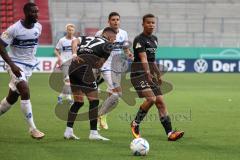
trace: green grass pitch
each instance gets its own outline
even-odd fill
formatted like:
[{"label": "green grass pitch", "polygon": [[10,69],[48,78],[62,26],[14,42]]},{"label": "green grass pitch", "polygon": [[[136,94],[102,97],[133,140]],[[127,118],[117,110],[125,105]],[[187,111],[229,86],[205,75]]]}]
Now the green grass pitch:
[{"label": "green grass pitch", "polygon": [[[106,160],[150,159],[155,160],[193,160],[239,160],[240,154],[239,150],[240,146],[240,124],[239,120],[240,112],[240,93],[239,74],[178,74],[168,73],[164,79],[170,82],[174,85],[174,90],[164,96],[173,122],[173,127],[185,131],[184,138],[176,142],[168,142],[163,129],[159,121],[155,106],[152,108],[147,118],[141,125],[142,137],[146,138],[150,145],[150,153],[145,157],[135,157],[131,155],[129,145],[133,138],[130,131],[130,121],[134,116],[139,107],[128,106],[125,102],[121,101],[116,109],[111,112],[108,117],[109,131],[101,131],[101,134],[111,139],[109,142],[93,141],[88,141],[89,127],[89,122],[85,121],[75,123],[75,134],[82,138],[78,141],[68,141],[63,139],[63,134],[66,122],[57,118],[54,111],[58,94],[49,87],[48,82],[49,74],[35,74],[31,77],[30,84],[34,118],[38,128],[46,133],[46,137],[41,140],[34,140],[28,134],[25,122],[21,113],[19,103],[16,103],[12,109],[7,113],[0,117],[0,160],[83,160],[101,159]],[[0,74],[0,97],[1,99],[7,94],[9,78],[7,74]],[[88,109],[88,102],[84,107],[84,111]],[[141,100],[137,100],[137,106],[141,104]]]}]

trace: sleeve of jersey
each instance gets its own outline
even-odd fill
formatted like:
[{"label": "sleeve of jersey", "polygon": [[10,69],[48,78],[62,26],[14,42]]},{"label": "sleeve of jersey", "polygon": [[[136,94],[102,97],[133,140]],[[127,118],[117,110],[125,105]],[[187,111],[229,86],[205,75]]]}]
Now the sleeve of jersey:
[{"label": "sleeve of jersey", "polygon": [[140,39],[135,39],[133,48],[135,52],[139,54],[139,53],[144,52],[146,52],[144,44]]},{"label": "sleeve of jersey", "polygon": [[55,48],[59,50],[61,47],[61,40],[59,40]]},{"label": "sleeve of jersey", "polygon": [[12,26],[10,26],[7,30],[2,33],[0,39],[0,43],[4,45],[6,47],[12,43],[14,36],[14,27]]},{"label": "sleeve of jersey", "polygon": [[124,41],[128,41],[130,39],[128,37],[128,33],[126,31],[125,33],[125,37]]}]

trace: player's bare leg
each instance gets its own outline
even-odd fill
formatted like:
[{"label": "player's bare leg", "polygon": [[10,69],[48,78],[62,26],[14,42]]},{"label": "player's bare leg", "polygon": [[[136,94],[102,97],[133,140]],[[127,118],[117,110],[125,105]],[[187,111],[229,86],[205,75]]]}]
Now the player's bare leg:
[{"label": "player's bare leg", "polygon": [[73,92],[71,93],[73,93],[73,97],[74,101],[69,111],[68,115],[67,126],[64,133],[64,138],[67,139],[79,140],[80,138],[75,135],[73,131],[73,128],[74,122],[77,116],[77,113],[82,106],[84,105],[84,97],[83,97],[84,95],[82,91],[76,87],[72,87]]},{"label": "player's bare leg", "polygon": [[3,99],[0,103],[0,116],[7,112],[12,106],[14,104],[17,102],[19,95],[16,91],[12,91],[10,88],[9,91],[8,96]]},{"label": "player's bare leg", "polygon": [[19,92],[21,99],[20,106],[21,104],[21,109],[26,119],[27,123],[29,127],[29,131],[32,137],[36,139],[40,139],[44,137],[45,135],[45,134],[38,130],[35,125],[33,118],[32,107],[30,99],[30,93],[28,85],[26,81],[20,81],[16,86]]},{"label": "player's bare leg", "polygon": [[147,114],[149,109],[150,109],[155,102],[156,100],[156,98],[154,94],[151,89],[145,89],[141,91],[142,96],[145,97],[145,101],[143,103],[140,107],[135,118],[132,122],[131,125],[132,133],[135,138],[139,138],[140,136],[139,126],[141,122]]},{"label": "player's bare leg", "polygon": [[110,140],[106,138],[101,136],[98,132],[97,130],[98,108],[99,102],[98,95],[98,91],[96,90],[94,91],[90,91],[92,92],[85,93],[89,101],[89,114],[90,126],[90,130],[89,139],[92,140],[103,140],[105,141]]},{"label": "player's bare leg", "polygon": [[167,108],[165,103],[164,102],[163,97],[164,96],[160,95],[156,97],[156,101],[155,104],[159,112],[159,117],[162,124],[168,137],[168,140],[171,141],[175,141],[181,138],[184,134],[184,132],[182,131],[173,131],[172,128],[171,120],[168,114]]}]

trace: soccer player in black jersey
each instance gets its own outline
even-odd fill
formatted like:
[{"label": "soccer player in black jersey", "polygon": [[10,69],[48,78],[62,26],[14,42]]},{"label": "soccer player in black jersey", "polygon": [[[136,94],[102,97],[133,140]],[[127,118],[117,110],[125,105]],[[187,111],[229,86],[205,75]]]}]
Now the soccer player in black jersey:
[{"label": "soccer player in black jersey", "polygon": [[74,104],[72,105],[68,114],[68,120],[66,129],[64,134],[64,138],[69,139],[80,139],[74,135],[73,130],[73,125],[77,115],[78,110],[84,105],[83,99],[83,93],[87,96],[89,103],[89,113],[90,127],[90,131],[89,140],[110,140],[103,137],[98,133],[97,128],[98,109],[99,101],[98,97],[97,84],[92,71],[93,68],[100,68],[110,55],[110,53],[113,48],[112,44],[113,44],[116,38],[116,31],[109,27],[106,27],[103,32],[101,37],[81,36],[73,41],[72,44],[73,59],[71,64],[69,68],[69,73],[71,88],[73,95],[74,100]]},{"label": "soccer player in black jersey", "polygon": [[161,73],[155,61],[155,52],[157,48],[158,41],[156,36],[152,35],[155,28],[155,16],[151,14],[146,14],[143,18],[142,27],[143,25],[143,32],[135,38],[133,43],[134,57],[134,61],[131,68],[131,81],[138,94],[140,98],[145,98],[145,100],[142,105],[141,105],[135,118],[132,122],[131,125],[133,136],[136,138],[140,137],[139,127],[140,123],[144,118],[148,112],[149,109],[155,104],[158,110],[159,114],[160,120],[163,126],[168,137],[168,141],[174,141],[182,137],[184,133],[183,131],[173,131],[170,118],[168,114],[166,105],[164,102],[163,97],[160,86],[162,82],[161,77]]}]

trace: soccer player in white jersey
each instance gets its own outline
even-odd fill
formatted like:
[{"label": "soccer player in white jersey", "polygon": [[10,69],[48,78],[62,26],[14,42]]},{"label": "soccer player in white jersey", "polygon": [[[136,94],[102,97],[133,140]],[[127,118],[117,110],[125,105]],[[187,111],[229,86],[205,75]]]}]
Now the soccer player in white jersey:
[{"label": "soccer player in white jersey", "polygon": [[73,101],[71,95],[72,94],[71,91],[70,85],[68,72],[70,64],[71,64],[72,52],[71,43],[72,45],[72,40],[76,39],[75,38],[74,36],[75,30],[75,25],[73,24],[67,24],[66,26],[66,30],[67,34],[59,40],[55,48],[55,53],[58,59],[57,61],[57,65],[61,68],[62,72],[63,72],[65,85],[62,90],[62,91],[58,97],[58,103],[61,104],[62,104],[63,97],[67,97],[66,98],[71,105]]},{"label": "soccer player in white jersey", "polygon": [[[38,39],[41,33],[42,29],[41,24],[37,22],[38,16],[38,8],[35,3],[30,2],[25,4],[23,9],[25,17],[23,20],[18,21],[12,25],[4,32],[2,34],[0,38],[0,54],[4,60],[8,65],[8,72],[10,76],[9,91],[8,96],[3,99],[0,103],[0,116],[9,110],[13,104],[17,102],[19,96],[21,97],[20,106],[28,125],[30,135],[34,138],[39,139],[43,138],[45,134],[38,130],[33,120],[32,107],[30,100],[30,93],[28,84],[28,80],[32,74],[32,70],[38,63],[35,57],[36,52],[38,43]],[[5,48],[10,44],[10,51],[9,56]]]},{"label": "soccer player in white jersey", "polygon": [[[122,93],[120,84],[121,78],[121,74],[126,71],[126,67],[127,63],[126,58],[122,58],[125,57],[124,52],[126,54],[128,58],[133,59],[133,55],[130,50],[130,49],[126,48],[126,49],[115,47],[117,48],[114,48],[109,57],[102,67],[101,72],[105,81],[107,85],[107,92],[109,93],[109,97],[104,101],[101,108],[99,112],[100,117],[99,118],[98,125],[98,129],[103,128],[108,130],[108,126],[106,118],[108,110],[117,104],[119,99],[120,98]],[[115,12],[111,12],[108,17],[108,22],[110,27],[117,31],[116,39],[115,43],[120,43],[127,42],[128,40],[128,35],[126,31],[121,29],[120,26],[120,17],[119,13]],[[102,30],[101,30],[96,33],[96,36],[100,36],[102,32]],[[123,45],[118,45],[121,46]]]}]

